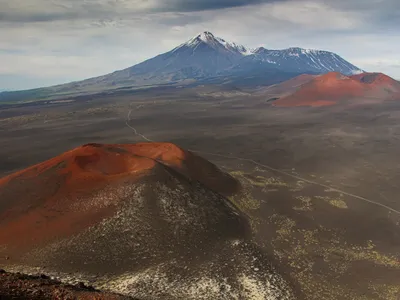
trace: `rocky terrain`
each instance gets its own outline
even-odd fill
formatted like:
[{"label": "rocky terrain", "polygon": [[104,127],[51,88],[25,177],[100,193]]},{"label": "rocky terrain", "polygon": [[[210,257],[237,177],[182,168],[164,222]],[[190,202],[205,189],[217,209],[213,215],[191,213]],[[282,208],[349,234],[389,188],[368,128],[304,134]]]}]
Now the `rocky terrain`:
[{"label": "rocky terrain", "polygon": [[0,270],[0,299],[5,300],[17,300],[21,299],[30,300],[81,300],[134,300],[132,298],[125,296],[99,291],[82,283],[75,285],[65,284],[57,280],[51,278],[43,274],[39,276],[35,276],[18,273],[10,273]]},{"label": "rocky terrain", "polygon": [[[0,171],[2,175],[0,190],[0,244],[10,247],[0,249],[0,265],[9,271],[49,275],[73,284],[81,282],[99,289],[119,292],[141,299],[206,299],[219,297],[246,299],[280,298],[279,291],[291,291],[296,300],[398,300],[400,295],[399,233],[400,219],[398,150],[400,146],[399,106],[396,81],[382,74],[370,73],[348,76],[332,73],[327,75],[303,75],[277,85],[240,88],[209,84],[178,89],[167,87],[75,98],[68,102],[23,104],[7,106],[0,111]],[[278,101],[298,92],[306,97],[290,100],[291,106],[277,106]],[[310,104],[329,99],[335,104],[322,106]],[[146,140],[170,142],[133,144]]]},{"label": "rocky terrain", "polygon": [[213,164],[195,154],[168,143],[142,143],[113,145],[90,144],[77,148],[44,162],[2,178],[0,184],[0,262],[7,270],[31,273],[38,269],[52,276],[57,276],[67,282],[83,281],[96,287],[144,299],[229,299],[233,298],[250,299],[258,298],[293,299],[292,287],[276,270],[272,263],[259,247],[252,242],[249,222],[245,215],[227,197],[240,192],[241,184],[230,175],[221,171]]}]

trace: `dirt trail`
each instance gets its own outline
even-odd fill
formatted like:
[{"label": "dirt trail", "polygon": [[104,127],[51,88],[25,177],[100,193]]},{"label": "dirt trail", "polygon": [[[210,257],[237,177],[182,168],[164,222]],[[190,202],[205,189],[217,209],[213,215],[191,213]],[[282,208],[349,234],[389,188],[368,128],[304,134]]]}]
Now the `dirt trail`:
[{"label": "dirt trail", "polygon": [[[386,209],[390,211],[400,215],[400,211],[379,202],[368,199],[364,197],[353,194],[331,186],[304,178],[299,176],[294,175],[278,169],[269,166],[264,164],[259,163],[251,159],[233,156],[229,156],[215,153],[200,151],[192,149],[187,149],[190,151],[195,153],[202,154],[210,155],[229,159],[233,159],[250,162],[256,165],[281,174],[295,179],[304,181],[305,182],[332,190],[357,199]],[[132,110],[130,110],[127,117],[126,124],[129,128],[133,130],[135,134],[141,137],[145,140],[151,142],[155,142],[144,135],[140,133],[133,127],[129,125],[130,117]]]}]

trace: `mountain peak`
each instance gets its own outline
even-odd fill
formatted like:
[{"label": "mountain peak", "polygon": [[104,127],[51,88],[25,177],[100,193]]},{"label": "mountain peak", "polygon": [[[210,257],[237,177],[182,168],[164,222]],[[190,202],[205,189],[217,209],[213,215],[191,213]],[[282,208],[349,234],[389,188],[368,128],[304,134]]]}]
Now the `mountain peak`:
[{"label": "mountain peak", "polygon": [[201,33],[192,38],[187,42],[184,44],[189,45],[197,45],[197,44],[202,42],[208,44],[212,43],[213,44],[217,42],[217,40],[215,36],[210,32],[209,31],[205,31]]},{"label": "mountain peak", "polygon": [[205,42],[215,39],[215,37],[212,33],[208,31],[205,31],[201,33],[195,38],[198,38]]},{"label": "mountain peak", "polygon": [[191,39],[187,42],[182,45],[195,48],[201,44],[205,44],[215,49],[219,49],[230,52],[236,54],[244,55],[248,55],[252,54],[250,50],[243,46],[233,42],[229,42],[221,38],[217,37],[209,31],[204,31]]}]

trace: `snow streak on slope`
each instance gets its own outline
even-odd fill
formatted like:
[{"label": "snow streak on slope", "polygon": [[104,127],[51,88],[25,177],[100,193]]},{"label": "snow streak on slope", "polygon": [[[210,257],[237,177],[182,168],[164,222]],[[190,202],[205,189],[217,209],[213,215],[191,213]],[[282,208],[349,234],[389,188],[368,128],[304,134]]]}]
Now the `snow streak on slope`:
[{"label": "snow streak on slope", "polygon": [[363,71],[345,60],[338,55],[332,52],[319,50],[298,48],[298,47],[291,48],[280,50],[270,50],[260,47],[253,51],[254,55],[258,60],[276,64],[286,70],[304,72],[325,73],[335,71],[347,75],[362,73]]}]

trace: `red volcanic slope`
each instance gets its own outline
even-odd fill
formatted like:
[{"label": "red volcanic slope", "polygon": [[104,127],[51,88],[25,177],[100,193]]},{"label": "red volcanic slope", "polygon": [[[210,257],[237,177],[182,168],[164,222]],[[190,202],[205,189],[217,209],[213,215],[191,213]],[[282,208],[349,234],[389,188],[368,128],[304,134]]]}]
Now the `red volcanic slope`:
[{"label": "red volcanic slope", "polygon": [[385,88],[388,91],[395,93],[399,93],[400,91],[400,82],[395,80],[392,78],[382,73],[361,73],[363,74],[354,75],[349,78],[351,78],[360,82],[366,84],[377,87]]},{"label": "red volcanic slope", "polygon": [[192,180],[199,181],[209,188],[226,195],[232,193],[239,188],[235,180],[219,170],[215,165],[190,152],[168,143],[140,143],[142,144],[110,145],[90,144],[74,149],[49,160],[33,166],[0,179],[0,245],[8,245],[20,250],[32,244],[40,244],[58,237],[67,236],[78,233],[83,229],[95,224],[113,214],[119,201],[123,200],[123,196],[118,194],[118,185],[122,182],[134,182],[148,174],[157,166],[167,167]]},{"label": "red volcanic slope", "polygon": [[281,106],[285,107],[296,106],[327,106],[336,104],[338,101],[366,97],[384,99],[390,99],[396,93],[400,92],[400,84],[391,78],[381,73],[364,73],[348,77],[336,72],[332,72],[324,75],[318,76],[307,83],[303,84],[296,92],[286,97],[281,98],[274,102],[274,106]]},{"label": "red volcanic slope", "polygon": [[384,84],[390,85],[397,84],[395,83],[400,84],[399,83],[390,77],[382,73],[363,73],[359,74],[350,76],[350,78],[354,79],[360,82],[370,84],[377,84],[375,85]]},{"label": "red volcanic slope", "polygon": [[256,94],[263,95],[267,94],[271,96],[278,96],[290,94],[294,92],[298,89],[304,84],[312,80],[316,77],[316,75],[304,74],[297,76],[281,83],[270,86],[260,88],[256,93]]},{"label": "red volcanic slope", "polygon": [[300,75],[295,77],[284,82],[278,85],[289,88],[294,88],[299,87],[304,84],[311,81],[312,80],[317,77],[317,75],[303,74]]}]

